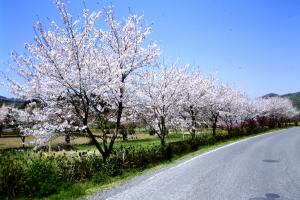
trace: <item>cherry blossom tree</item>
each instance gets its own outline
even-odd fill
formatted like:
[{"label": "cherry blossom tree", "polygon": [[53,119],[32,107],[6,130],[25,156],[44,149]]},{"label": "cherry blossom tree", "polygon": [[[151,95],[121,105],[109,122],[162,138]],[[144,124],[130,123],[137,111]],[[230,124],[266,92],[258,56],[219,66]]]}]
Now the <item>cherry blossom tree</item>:
[{"label": "cherry blossom tree", "polygon": [[244,121],[243,116],[246,112],[245,110],[247,105],[248,101],[247,97],[239,91],[230,87],[226,86],[227,90],[225,94],[225,91],[224,94],[228,97],[224,98],[223,105],[223,109],[221,110],[220,117],[220,121],[221,125],[225,127],[228,132],[229,135],[233,129],[238,128],[239,128]]},{"label": "cherry blossom tree", "polygon": [[[28,134],[33,134],[42,143],[59,134],[64,134],[69,131],[86,133],[91,139],[105,160],[110,154],[119,130],[124,107],[130,99],[130,94],[126,91],[134,77],[133,72],[145,66],[150,65],[153,60],[159,56],[159,51],[156,43],[144,44],[151,31],[151,26],[143,26],[143,16],[131,15],[123,21],[118,21],[115,17],[112,9],[90,13],[88,9],[84,9],[81,17],[75,20],[67,10],[64,3],[58,0],[56,4],[63,23],[63,27],[53,21],[47,30],[40,21],[36,23],[35,30],[36,34],[34,43],[26,45],[27,54],[21,55],[13,53],[12,57],[14,61],[13,69],[22,79],[15,80],[7,76],[12,93],[16,96],[23,99],[33,99],[38,103],[31,112],[23,113],[33,124],[30,128],[21,129]],[[106,130],[102,130],[102,136],[96,136],[90,127],[94,122],[105,123],[111,120],[116,122],[116,128],[109,141]],[[98,22],[102,16],[107,28],[101,28]]]},{"label": "cherry blossom tree", "polygon": [[255,127],[259,126],[259,121],[258,123],[257,117],[259,116],[259,112],[256,100],[250,99],[250,98],[246,96],[245,97],[240,99],[240,108],[238,111],[240,118],[240,127],[242,132],[245,126],[248,126],[252,131]]},{"label": "cherry blossom tree", "polygon": [[214,137],[215,136],[217,127],[219,124],[221,119],[226,117],[231,119],[235,113],[230,110],[233,109],[233,104],[232,100],[238,95],[238,92],[233,89],[232,88],[217,81],[215,81],[213,85],[205,96],[205,106],[203,114],[205,117],[206,124],[211,127],[212,127],[212,132]]},{"label": "cherry blossom tree", "polygon": [[277,97],[272,97],[268,98],[261,98],[257,100],[257,104],[259,109],[259,116],[266,117],[268,118],[268,123],[269,127],[273,128],[277,126],[281,126],[284,121],[292,119],[297,115],[299,114],[299,111],[293,106],[291,101],[287,98]]},{"label": "cherry blossom tree", "polygon": [[[145,40],[152,30],[152,26],[143,27],[142,21],[144,16],[130,15],[124,24],[116,20],[112,9],[105,13],[107,23],[109,27],[108,31],[99,30],[98,34],[101,41],[105,46],[103,49],[103,53],[105,65],[114,69],[113,73],[118,82],[117,86],[112,93],[113,103],[117,110],[116,123],[116,127],[120,126],[123,109],[129,108],[132,91],[126,93],[126,89],[130,90],[134,77],[129,77],[132,76],[133,72],[143,67],[148,65],[159,56],[159,51],[156,43],[150,43],[147,48],[143,48],[142,46]],[[126,134],[123,134],[123,139],[126,140]]]},{"label": "cherry blossom tree", "polygon": [[165,146],[165,137],[168,133],[168,129],[175,128],[178,123],[178,112],[179,110],[177,106],[179,101],[182,97],[185,83],[186,79],[184,77],[185,72],[186,68],[177,66],[177,62],[172,63],[169,67],[164,64],[159,64],[157,68],[153,68],[146,71],[142,74],[139,83],[138,106],[136,106],[137,117],[143,120],[157,135],[160,139],[162,146]]},{"label": "cherry blossom tree", "polygon": [[177,103],[178,113],[179,122],[180,122],[179,126],[184,129],[190,130],[192,140],[196,139],[195,138],[197,125],[198,126],[204,123],[203,112],[206,105],[205,99],[205,95],[207,95],[209,90],[213,83],[214,79],[211,77],[208,78],[203,76],[198,70],[194,70],[182,75],[186,80],[181,82],[181,84],[185,84],[181,87],[185,89],[183,89],[181,97]]}]

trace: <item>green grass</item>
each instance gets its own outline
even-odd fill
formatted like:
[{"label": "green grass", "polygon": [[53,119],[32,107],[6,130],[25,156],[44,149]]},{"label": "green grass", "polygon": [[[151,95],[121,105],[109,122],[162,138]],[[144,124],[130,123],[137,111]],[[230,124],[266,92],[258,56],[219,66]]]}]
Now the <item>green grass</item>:
[{"label": "green grass", "polygon": [[[160,144],[160,140],[158,137],[154,136],[150,137],[152,138],[138,139],[136,140],[120,141],[116,141],[113,147],[117,149],[123,147],[135,146],[142,147],[150,147],[154,145],[158,145]],[[167,143],[179,141],[186,140],[190,138],[190,135],[185,135],[183,139],[183,137],[182,134],[177,134],[171,133],[173,134],[169,134],[166,138],[166,141]],[[82,145],[77,145],[78,150],[83,151],[92,151],[96,150],[96,147],[94,145],[90,144],[80,144]]]},{"label": "green grass", "polygon": [[106,179],[101,179],[101,183],[98,183],[97,178],[98,174],[96,174],[94,178],[90,180],[83,183],[76,183],[57,194],[52,195],[44,199],[50,200],[71,199],[78,199],[84,196],[90,195],[95,193],[104,191],[113,187],[119,185],[124,182],[129,180],[134,177],[138,175],[141,175],[143,173],[140,171],[135,169],[135,170],[126,171],[119,176],[113,177],[108,176],[106,177],[102,177]]}]

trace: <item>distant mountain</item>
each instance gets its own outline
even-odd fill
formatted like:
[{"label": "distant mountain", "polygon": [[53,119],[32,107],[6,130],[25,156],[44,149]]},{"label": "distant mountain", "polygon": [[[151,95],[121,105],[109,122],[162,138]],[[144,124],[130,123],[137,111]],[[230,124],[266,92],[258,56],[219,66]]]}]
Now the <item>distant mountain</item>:
[{"label": "distant mountain", "polygon": [[29,102],[30,101],[19,100],[21,99],[9,98],[1,96],[0,96],[0,107],[5,106],[9,107],[20,108],[20,109],[25,108],[25,107]]},{"label": "distant mountain", "polygon": [[299,110],[300,110],[300,92],[295,92],[297,93],[290,93],[282,95],[279,95],[274,93],[270,93],[263,96],[262,98],[276,97],[276,96],[289,98],[292,102],[295,107]]},{"label": "distant mountain", "polygon": [[261,97],[263,98],[276,97],[281,96],[275,93],[270,93],[268,94],[267,94]]}]

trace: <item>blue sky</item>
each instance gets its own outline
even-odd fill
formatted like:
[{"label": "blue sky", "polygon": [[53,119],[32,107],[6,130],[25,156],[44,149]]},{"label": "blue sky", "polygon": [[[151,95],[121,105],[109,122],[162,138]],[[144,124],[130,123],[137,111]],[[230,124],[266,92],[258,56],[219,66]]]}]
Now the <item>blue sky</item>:
[{"label": "blue sky", "polygon": [[[144,14],[146,23],[154,23],[153,28],[154,32],[150,37],[158,42],[165,55],[170,59],[180,58],[182,63],[188,63],[198,67],[202,71],[206,73],[217,73],[218,78],[244,91],[252,97],[260,96],[270,92],[281,94],[300,91],[300,1],[282,0],[213,0],[180,0],[153,0],[149,1],[133,0],[115,0],[105,1],[85,0],[87,7],[93,10],[111,4],[115,6],[117,15],[121,18],[126,16],[130,10],[138,14]],[[47,24],[49,19],[59,20],[58,14],[52,0],[1,0],[0,5],[0,71],[6,71],[10,52],[14,50],[20,53],[24,52],[24,43],[32,41],[34,35],[33,26],[38,17]],[[71,0],[68,6],[74,16],[79,15],[83,7],[82,0]],[[0,95],[11,96],[4,87],[0,87]]]}]

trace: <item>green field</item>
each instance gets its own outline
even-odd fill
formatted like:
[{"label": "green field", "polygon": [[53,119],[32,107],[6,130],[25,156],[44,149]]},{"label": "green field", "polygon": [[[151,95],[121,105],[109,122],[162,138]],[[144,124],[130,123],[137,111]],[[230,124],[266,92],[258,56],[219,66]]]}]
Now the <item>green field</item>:
[{"label": "green field", "polygon": [[[127,141],[122,141],[121,136],[116,140],[115,147],[117,148],[121,146],[126,146],[136,144],[143,146],[154,144],[159,144],[159,138],[154,135],[149,135],[148,133],[136,131],[137,132],[135,135],[131,135]],[[22,148],[23,144],[21,138],[13,134],[7,134],[0,137],[0,149]],[[74,145],[80,150],[96,150],[95,146],[89,144],[91,140],[87,137],[71,137],[70,144]],[[189,139],[190,135],[187,131],[183,134],[179,133],[170,133],[167,137],[167,142],[171,142],[181,140]],[[52,139],[51,144],[53,145],[65,143],[65,138],[62,136]],[[26,136],[25,143],[25,147],[33,147],[33,144],[29,143],[35,141],[35,138],[31,136]],[[207,129],[197,134],[208,134],[210,130]],[[98,134],[100,133],[95,133]]]}]

